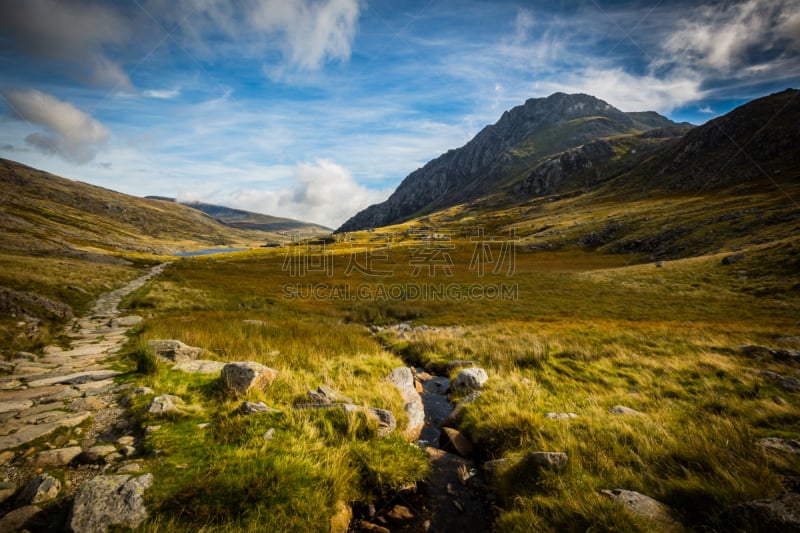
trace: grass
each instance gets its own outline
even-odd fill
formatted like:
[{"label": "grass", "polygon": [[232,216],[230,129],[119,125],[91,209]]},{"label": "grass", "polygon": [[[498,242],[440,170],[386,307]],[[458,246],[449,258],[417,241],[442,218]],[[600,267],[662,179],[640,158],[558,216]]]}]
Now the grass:
[{"label": "grass", "polygon": [[[156,281],[130,297],[126,305],[153,313],[137,341],[171,337],[208,350],[210,359],[255,360],[279,370],[279,379],[266,391],[247,395],[282,412],[244,418],[235,411],[241,399],[225,396],[216,377],[190,376],[166,368],[139,379],[160,393],[175,393],[202,409],[181,419],[157,422],[163,427],[147,439],[157,479],[169,479],[148,493],[155,511],[145,530],[255,531],[267,515],[279,530],[325,530],[338,501],[365,502],[424,476],[427,467],[421,452],[398,438],[377,439],[369,421],[334,411],[296,411],[291,406],[305,401],[305,390],[324,383],[361,405],[390,409],[404,424],[400,396],[382,379],[392,367],[410,363],[442,371],[449,360],[476,359],[491,375],[484,394],[466,408],[460,429],[476,444],[481,459],[509,459],[492,481],[500,510],[495,526],[500,531],[649,530],[651,526],[598,494],[600,489],[622,488],[639,491],[675,507],[688,527],[699,530],[735,530],[729,510],[738,503],[778,494],[781,476],[800,473],[800,461],[758,448],[755,441],[766,436],[799,437],[800,409],[795,398],[758,375],[763,368],[791,376],[795,370],[778,360],[746,358],[735,347],[752,342],[774,346],[778,337],[798,335],[797,275],[776,265],[775,259],[790,257],[797,243],[790,239],[748,248],[744,262],[732,268],[750,272],[747,281],[720,262],[724,253],[671,262],[659,269],[635,256],[609,255],[577,248],[535,253],[518,250],[514,275],[488,274],[479,278],[468,267],[474,248],[470,240],[452,239],[453,276],[443,280],[459,286],[517,283],[518,299],[346,299],[347,291],[365,286],[369,296],[385,284],[437,283],[443,279],[412,276],[413,241],[399,233],[392,248],[373,266],[395,272],[389,280],[345,270],[352,253],[362,254],[374,235],[324,248],[332,254],[333,273],[309,272],[299,279],[283,269],[286,251],[257,251],[179,262]],[[527,451],[566,451],[570,457],[566,472],[531,476],[521,465]],[[374,337],[363,325],[403,321],[432,326],[409,333],[386,331]],[[346,292],[302,295],[303,287],[320,284]],[[640,416],[611,415],[609,408],[622,404],[645,413]],[[554,421],[543,416],[549,412],[575,412],[579,418]],[[285,284],[299,285],[300,292],[286,292]],[[272,427],[272,440],[262,437]]]}]

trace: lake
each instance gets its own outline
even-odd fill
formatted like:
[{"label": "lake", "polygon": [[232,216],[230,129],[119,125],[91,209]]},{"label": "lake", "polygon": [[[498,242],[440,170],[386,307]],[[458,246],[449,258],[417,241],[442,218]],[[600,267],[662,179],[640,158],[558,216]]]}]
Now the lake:
[{"label": "lake", "polygon": [[183,257],[201,256],[206,255],[217,254],[222,253],[243,251],[248,248],[218,248],[216,249],[206,249],[194,251],[184,252],[178,252],[173,254],[174,256]]}]

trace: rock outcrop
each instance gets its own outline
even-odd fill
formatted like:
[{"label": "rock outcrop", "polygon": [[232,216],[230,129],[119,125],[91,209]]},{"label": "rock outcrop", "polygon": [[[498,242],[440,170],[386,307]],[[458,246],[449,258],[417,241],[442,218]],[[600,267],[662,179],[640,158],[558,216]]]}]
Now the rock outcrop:
[{"label": "rock outcrop", "polygon": [[128,475],[108,475],[98,476],[84,483],[77,491],[69,520],[69,526],[75,533],[106,533],[111,525],[135,528],[142,524],[147,517],[147,512],[144,502],[144,492],[153,484],[153,477],[150,473],[140,476],[132,477]]}]

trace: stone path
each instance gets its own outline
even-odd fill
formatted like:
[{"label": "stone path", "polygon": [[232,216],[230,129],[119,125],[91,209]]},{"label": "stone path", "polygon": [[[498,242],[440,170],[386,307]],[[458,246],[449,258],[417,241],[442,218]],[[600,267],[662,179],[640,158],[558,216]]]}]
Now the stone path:
[{"label": "stone path", "polygon": [[122,413],[115,401],[120,390],[113,379],[122,373],[112,369],[114,357],[128,338],[124,335],[130,327],[141,321],[141,317],[119,317],[118,306],[123,297],[141,287],[150,279],[163,271],[167,263],[152,268],[148,273],[115,290],[100,296],[86,317],[74,320],[66,329],[65,335],[71,339],[70,348],[66,350],[54,345],[45,347],[41,356],[20,352],[5,367],[9,374],[0,375],[0,464],[5,478],[17,477],[9,474],[9,463],[31,452],[24,450],[12,451],[40,438],[51,434],[58,429],[75,427],[92,417],[92,427],[83,435],[87,445],[86,435],[97,434]]}]

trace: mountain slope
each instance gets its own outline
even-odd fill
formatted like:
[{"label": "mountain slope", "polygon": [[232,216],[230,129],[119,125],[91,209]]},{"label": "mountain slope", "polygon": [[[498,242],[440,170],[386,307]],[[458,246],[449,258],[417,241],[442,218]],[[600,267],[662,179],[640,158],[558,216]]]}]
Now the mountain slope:
[{"label": "mountain slope", "polygon": [[[178,202],[181,204],[203,212],[222,224],[232,227],[247,230],[256,230],[268,232],[290,232],[305,235],[327,234],[331,232],[330,228],[311,223],[288,218],[277,217],[269,215],[211,204],[200,202]],[[174,198],[154,196],[149,196],[145,198],[175,202]]]},{"label": "mountain slope", "polygon": [[485,128],[463,147],[449,151],[408,176],[386,202],[372,206],[354,216],[336,231],[348,231],[397,223],[415,216],[476,199],[522,179],[540,162],[549,157],[599,139],[627,135],[634,135],[657,128],[673,128],[679,125],[655,113],[624,113],[603,101],[588,95],[556,93],[547,98],[531,99],[524,104],[504,113],[498,122]]},{"label": "mountain slope", "polygon": [[79,250],[87,251],[172,253],[175,249],[241,244],[261,244],[265,238],[265,233],[232,228],[221,224],[201,212],[182,205],[168,205],[160,201],[135,197],[84,183],[66,179],[8,160],[0,159],[0,185],[3,191],[0,203],[0,250],[27,253],[72,253]]}]

